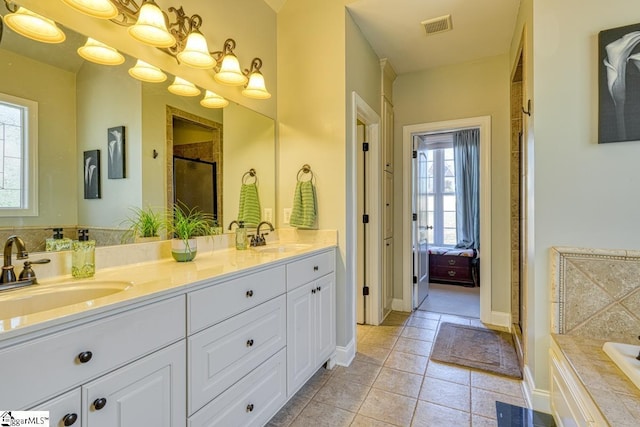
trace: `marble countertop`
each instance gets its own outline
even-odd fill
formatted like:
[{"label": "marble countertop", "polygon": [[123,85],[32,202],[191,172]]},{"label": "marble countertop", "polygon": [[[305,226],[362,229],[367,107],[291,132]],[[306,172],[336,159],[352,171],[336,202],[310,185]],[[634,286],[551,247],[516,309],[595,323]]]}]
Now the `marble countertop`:
[{"label": "marble countertop", "polygon": [[557,344],[571,365],[575,373],[608,423],[612,426],[640,426],[640,391],[612,361],[603,351],[602,347],[605,341],[564,334],[552,334],[552,338]]},{"label": "marble countertop", "polygon": [[[251,249],[239,251],[233,248],[199,251],[194,261],[178,263],[171,258],[163,258],[156,261],[149,261],[98,269],[93,277],[88,279],[74,279],[69,275],[58,276],[39,280],[39,284],[48,285],[77,283],[97,284],[112,281],[126,281],[132,284],[127,290],[92,300],[36,313],[3,319],[0,311],[0,347],[7,345],[17,337],[57,325],[84,319],[91,316],[119,309],[125,310],[150,300],[178,295],[209,285],[214,281],[226,280],[237,275],[285,263],[294,257],[310,255],[336,246],[336,242],[322,240],[309,243],[302,248],[283,252],[261,252]],[[13,290],[0,294],[0,299],[13,298],[16,304],[20,304],[20,290]],[[271,244],[278,246],[278,242]]]}]

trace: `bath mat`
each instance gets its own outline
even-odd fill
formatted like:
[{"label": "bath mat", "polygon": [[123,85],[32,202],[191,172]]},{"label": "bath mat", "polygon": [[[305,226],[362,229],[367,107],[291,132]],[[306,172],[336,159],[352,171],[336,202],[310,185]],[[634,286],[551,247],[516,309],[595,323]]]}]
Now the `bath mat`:
[{"label": "bath mat", "polygon": [[440,327],[434,343],[431,355],[432,360],[481,370],[522,380],[522,375],[512,336],[510,333],[470,326],[448,323],[442,323]]}]

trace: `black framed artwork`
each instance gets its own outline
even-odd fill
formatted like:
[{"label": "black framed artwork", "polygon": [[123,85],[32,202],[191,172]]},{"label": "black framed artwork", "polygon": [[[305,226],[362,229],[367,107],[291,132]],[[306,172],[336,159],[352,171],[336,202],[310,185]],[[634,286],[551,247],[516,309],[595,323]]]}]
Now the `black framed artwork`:
[{"label": "black framed artwork", "polygon": [[598,70],[599,80],[599,122],[598,129],[599,133],[598,142],[603,143],[640,140],[640,109],[640,23],[601,31],[598,38],[599,58]]},{"label": "black framed artwork", "polygon": [[84,199],[101,199],[100,171],[100,150],[90,150],[84,152]]},{"label": "black framed artwork", "polygon": [[107,136],[108,146],[107,144],[108,152],[108,179],[121,179],[126,177],[125,168],[125,126],[116,126],[108,129]]}]

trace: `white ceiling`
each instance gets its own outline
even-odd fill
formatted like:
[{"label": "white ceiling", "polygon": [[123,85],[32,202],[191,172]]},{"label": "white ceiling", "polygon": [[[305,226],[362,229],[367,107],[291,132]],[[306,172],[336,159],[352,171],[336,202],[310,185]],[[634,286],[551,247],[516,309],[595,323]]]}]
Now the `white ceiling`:
[{"label": "white ceiling", "polygon": [[[520,0],[356,0],[348,3],[347,8],[376,53],[381,58],[388,58],[396,72],[400,74],[495,56],[508,52],[516,21]],[[422,21],[442,16],[452,14],[453,30],[430,36],[426,36]],[[264,0],[277,12],[287,0]]]}]

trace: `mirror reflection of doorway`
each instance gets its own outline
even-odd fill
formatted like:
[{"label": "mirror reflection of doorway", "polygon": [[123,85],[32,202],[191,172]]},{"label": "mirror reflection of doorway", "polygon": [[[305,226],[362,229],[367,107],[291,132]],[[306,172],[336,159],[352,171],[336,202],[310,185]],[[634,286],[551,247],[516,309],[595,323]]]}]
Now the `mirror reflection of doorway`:
[{"label": "mirror reflection of doorway", "polygon": [[201,160],[185,158],[174,155],[174,202],[183,204],[190,210],[194,209],[212,215],[217,218],[216,212],[218,212],[217,203],[216,163]]}]

